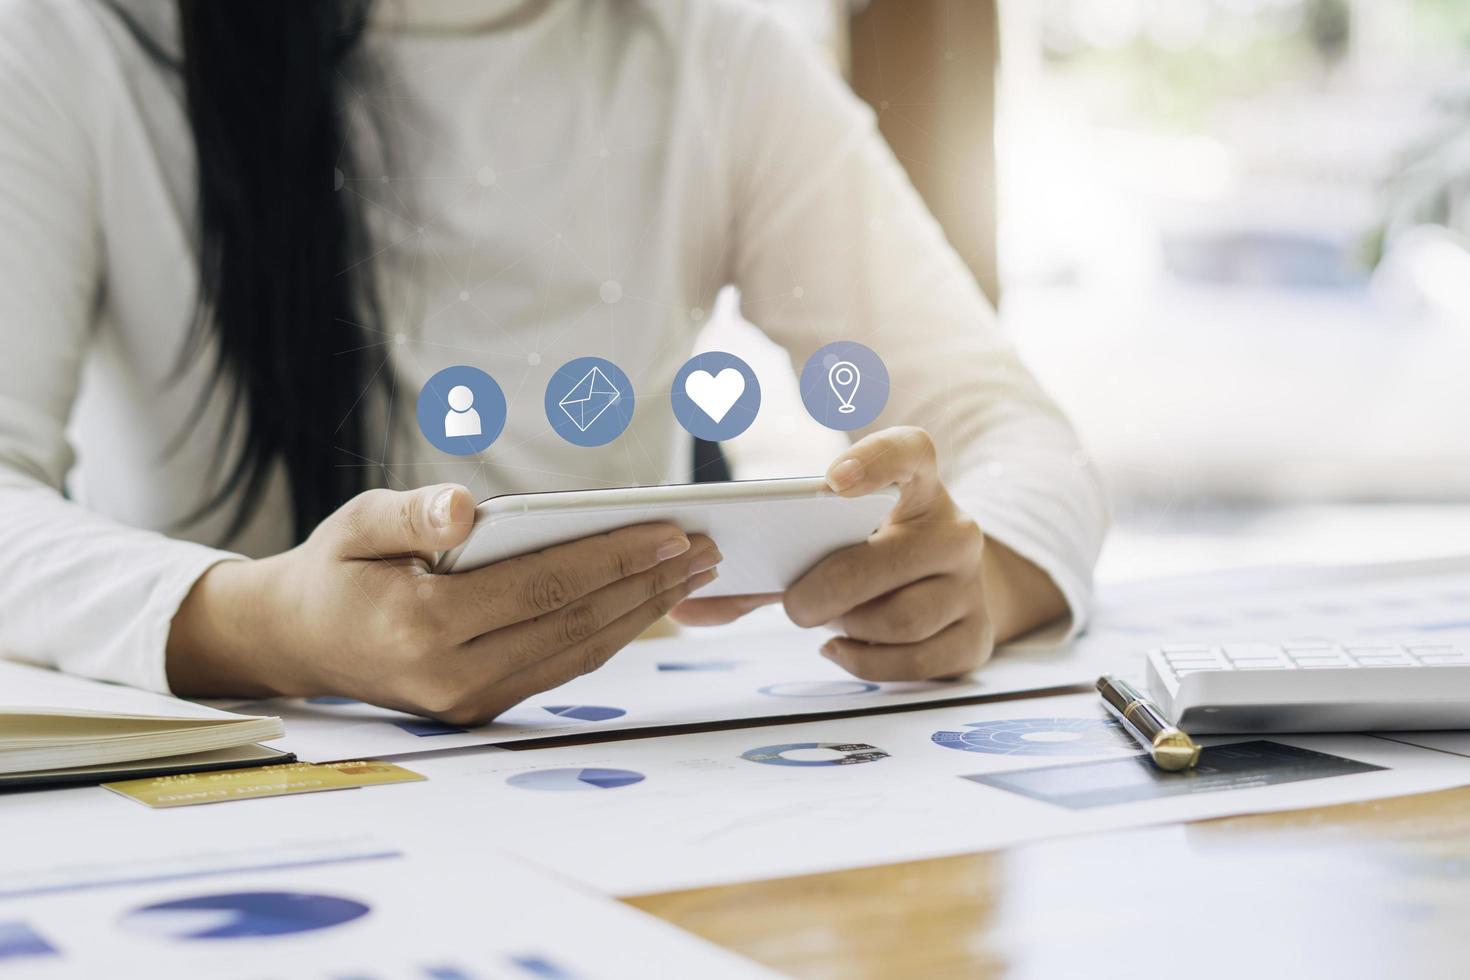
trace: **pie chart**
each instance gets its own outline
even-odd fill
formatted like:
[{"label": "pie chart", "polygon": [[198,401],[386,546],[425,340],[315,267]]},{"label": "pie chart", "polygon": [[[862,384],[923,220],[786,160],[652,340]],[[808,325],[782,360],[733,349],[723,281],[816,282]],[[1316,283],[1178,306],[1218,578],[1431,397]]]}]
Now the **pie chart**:
[{"label": "pie chart", "polygon": [[774,684],[760,688],[759,692],[769,696],[805,698],[810,697],[831,697],[861,695],[875,692],[880,689],[879,684],[855,680],[849,681],[790,682]]},{"label": "pie chart", "polygon": [[279,936],[320,930],[344,924],[367,914],[370,907],[354,900],[328,895],[288,892],[243,892],[208,895],[143,906],[125,914],[120,920],[123,927],[133,932],[174,940],[208,940]]},{"label": "pie chart", "polygon": [[554,792],[584,791],[614,789],[639,783],[645,779],[644,774],[631,770],[603,768],[556,768],[527,771],[515,774],[506,779],[508,784],[523,789]]},{"label": "pie chart", "polygon": [[541,706],[543,710],[555,716],[583,721],[604,721],[620,717],[626,714],[626,710],[614,707],[594,705],[559,705],[557,706]]},{"label": "pie chart", "polygon": [[945,748],[999,755],[1053,756],[1116,755],[1137,754],[1140,750],[1115,722],[1106,719],[1061,717],[1007,719],[966,724],[966,731],[938,731],[931,736],[932,742]]}]

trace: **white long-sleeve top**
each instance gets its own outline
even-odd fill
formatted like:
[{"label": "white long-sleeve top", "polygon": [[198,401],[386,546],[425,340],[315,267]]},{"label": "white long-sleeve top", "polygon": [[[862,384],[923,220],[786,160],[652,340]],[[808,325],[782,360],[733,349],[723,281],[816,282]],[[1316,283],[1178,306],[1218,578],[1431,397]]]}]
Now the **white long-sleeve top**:
[{"label": "white long-sleeve top", "polygon": [[[341,190],[368,211],[385,317],[373,353],[394,394],[383,406],[381,453],[364,463],[373,483],[398,488],[461,481],[477,494],[685,481],[690,447],[667,404],[667,391],[719,289],[737,285],[743,314],[786,349],[797,368],[817,347],[837,339],[865,342],[887,361],[892,397],[875,426],[918,424],[934,434],[953,495],[987,532],[1051,574],[1081,626],[1106,519],[1099,489],[1068,424],[1018,361],[982,295],[877,133],[872,115],[822,62],[758,8],[737,2],[417,0],[400,8],[385,0],[367,37],[379,82],[355,96],[375,111],[392,150],[392,172],[342,173]],[[195,176],[180,84],[98,0],[0,0],[0,653],[165,692],[164,647],[174,612],[200,574],[219,560],[276,553],[292,544],[285,479],[277,472],[264,505],[239,538],[223,540],[231,508],[178,530],[219,478],[215,455],[227,422],[222,391],[195,410],[208,384],[209,355],[172,376],[196,303]],[[497,378],[509,401],[507,429],[482,457],[454,458],[433,450],[414,428],[413,401],[429,375],[456,362],[477,365]],[[568,445],[549,428],[540,402],[552,371],[580,355],[606,356],[628,373],[640,398],[629,430],[601,449]],[[166,48],[176,43],[171,0],[125,0]]]}]

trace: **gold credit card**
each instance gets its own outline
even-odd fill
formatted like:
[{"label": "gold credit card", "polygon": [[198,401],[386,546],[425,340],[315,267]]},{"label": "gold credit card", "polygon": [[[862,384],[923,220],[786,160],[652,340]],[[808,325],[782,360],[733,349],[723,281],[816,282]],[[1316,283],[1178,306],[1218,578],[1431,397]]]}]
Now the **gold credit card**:
[{"label": "gold credit card", "polygon": [[324,764],[299,763],[129,780],[102,784],[105,788],[153,808],[165,808],[354,788],[365,786],[425,780],[424,776],[390,763],[372,760]]}]

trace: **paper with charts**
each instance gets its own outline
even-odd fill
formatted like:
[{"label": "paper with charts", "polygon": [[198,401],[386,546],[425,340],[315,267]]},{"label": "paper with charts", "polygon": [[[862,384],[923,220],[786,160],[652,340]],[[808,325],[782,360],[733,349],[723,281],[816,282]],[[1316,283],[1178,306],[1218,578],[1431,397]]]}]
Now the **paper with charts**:
[{"label": "paper with charts", "polygon": [[48,895],[0,903],[0,974],[7,978],[102,977],[199,978],[418,978],[422,980],[547,980],[551,978],[756,978],[776,975],[629,907],[552,878],[510,858],[482,852],[472,862],[435,863],[406,857]]},{"label": "paper with charts", "polygon": [[[1470,759],[1374,735],[1208,737],[1199,769],[1181,775],[1156,770],[1088,694],[1014,700],[736,730],[514,752],[458,753],[414,760],[429,780],[410,793],[381,794],[373,823],[385,833],[410,832],[418,813],[454,810],[455,819],[434,844],[454,850],[475,846],[458,828],[490,827],[527,859],[617,894],[634,894],[793,875],[991,849],[1043,838],[1252,812],[1311,807],[1470,785]],[[320,822],[348,814],[345,802],[298,797]]]},{"label": "paper with charts", "polygon": [[916,703],[939,702],[1092,683],[1101,672],[1137,670],[1147,649],[1167,642],[1223,642],[1357,636],[1448,637],[1460,629],[1470,635],[1470,559],[1342,569],[1260,569],[1103,589],[1091,631],[1068,648],[1037,641],[1008,646],[968,681],[945,683],[877,684],[855,679],[816,653],[828,633],[789,626],[776,608],[763,610],[747,624],[635,643],[598,671],[529,700],[490,725],[469,730],[336,698],[232,704],[235,710],[281,716],[287,737],[272,744],[315,762],[577,735],[596,730],[638,729],[755,718],[791,718]]},{"label": "paper with charts", "polygon": [[[79,790],[52,794],[44,807],[19,800],[5,812],[9,847],[0,841],[0,896],[8,879],[46,884],[42,841],[68,841],[75,875],[137,877],[156,865],[150,856],[191,856],[192,873],[203,874],[279,848],[346,857],[379,851],[471,863],[497,847],[613,894],[639,894],[973,852],[1061,836],[1246,813],[1327,805],[1470,785],[1470,758],[1412,744],[1408,738],[1343,735],[1208,738],[1203,768],[1185,775],[1159,773],[1103,713],[1094,694],[1019,699],[738,729],[516,751],[470,748],[417,756],[412,764],[426,782],[168,811],[167,817],[107,793],[103,804]],[[129,841],[122,868],[107,864],[117,840]]]}]

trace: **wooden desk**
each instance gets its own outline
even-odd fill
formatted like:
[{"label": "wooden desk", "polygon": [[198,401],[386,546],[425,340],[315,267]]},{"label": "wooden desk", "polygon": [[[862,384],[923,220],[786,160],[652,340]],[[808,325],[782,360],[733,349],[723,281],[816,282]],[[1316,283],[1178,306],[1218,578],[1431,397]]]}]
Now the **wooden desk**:
[{"label": "wooden desk", "polygon": [[636,898],[629,903],[790,975],[813,978],[1072,977],[1382,977],[1470,977],[1470,788],[1282,814],[1249,816],[1052,841],[1002,851]]}]

